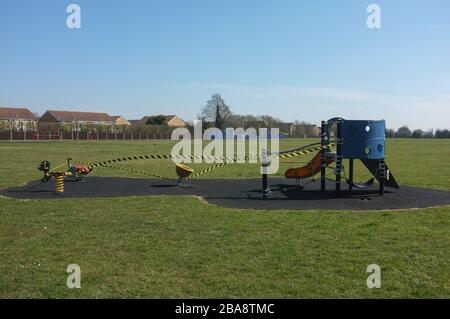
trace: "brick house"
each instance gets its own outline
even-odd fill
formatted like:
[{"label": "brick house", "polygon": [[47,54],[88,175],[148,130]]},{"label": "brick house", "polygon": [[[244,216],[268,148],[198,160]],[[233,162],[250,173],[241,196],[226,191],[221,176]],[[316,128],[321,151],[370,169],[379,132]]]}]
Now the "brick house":
[{"label": "brick house", "polygon": [[36,130],[37,123],[35,115],[27,108],[20,108],[0,107],[0,130],[28,131]]},{"label": "brick house", "polygon": [[111,116],[111,117],[113,121],[113,125],[131,125],[130,121],[126,120],[123,116]]},{"label": "brick house", "polygon": [[175,115],[157,115],[153,116],[144,116],[142,119],[138,120],[130,120],[131,125],[154,125],[165,126],[171,128],[183,127],[187,127],[187,123],[182,120],[182,119]]},{"label": "brick house", "polygon": [[60,111],[52,110],[48,110],[40,117],[38,121],[38,125],[40,129],[51,129],[57,127],[69,127],[73,130],[74,129],[78,130],[81,126],[88,125],[98,125],[111,126],[116,122],[112,117],[105,113],[85,112]]}]

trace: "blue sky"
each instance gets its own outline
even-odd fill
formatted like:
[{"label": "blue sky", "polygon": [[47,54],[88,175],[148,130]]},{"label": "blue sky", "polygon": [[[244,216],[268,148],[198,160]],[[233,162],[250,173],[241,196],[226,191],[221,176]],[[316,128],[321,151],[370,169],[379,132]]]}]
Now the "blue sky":
[{"label": "blue sky", "polygon": [[[187,120],[193,120],[212,93],[220,93],[236,114],[270,114],[286,121],[301,120],[315,122],[337,116],[352,119],[385,119],[390,128],[405,124],[422,129],[450,127],[450,1],[379,0],[313,1],[238,0],[140,1],[63,0],[41,1],[0,0],[0,106],[28,107],[41,114],[47,109],[56,109],[106,112],[112,115],[121,114],[130,119],[138,118],[148,114],[177,114]],[[66,25],[66,8],[71,2],[81,6],[81,29],[68,29]],[[367,6],[372,3],[380,4],[382,28],[378,30],[366,28]]]}]

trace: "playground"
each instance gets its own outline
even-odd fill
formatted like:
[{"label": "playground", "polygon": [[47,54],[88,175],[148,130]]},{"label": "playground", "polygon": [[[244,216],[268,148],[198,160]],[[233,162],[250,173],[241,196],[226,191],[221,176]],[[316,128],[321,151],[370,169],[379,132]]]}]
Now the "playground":
[{"label": "playground", "polygon": [[[320,297],[440,297],[448,295],[449,272],[445,271],[448,260],[450,171],[448,165],[450,146],[448,140],[411,140],[386,140],[386,161],[400,188],[396,190],[387,187],[381,197],[378,182],[368,183],[374,176],[360,160],[354,162],[354,183],[367,188],[350,190],[343,173],[340,194],[336,197],[334,168],[327,170],[326,194],[321,194],[320,172],[313,181],[303,182],[301,190],[290,190],[288,186],[298,187],[296,180],[284,178],[286,170],[307,165],[318,152],[312,152],[301,159],[286,158],[281,160],[279,175],[267,178],[271,193],[267,199],[262,198],[262,182],[259,164],[226,165],[178,186],[174,164],[166,159],[141,160],[126,162],[128,171],[99,166],[78,182],[66,177],[64,193],[55,193],[56,179],[41,184],[42,173],[35,168],[45,159],[57,165],[64,164],[70,155],[75,163],[89,163],[121,157],[125,154],[168,154],[174,143],[169,141],[141,142],[95,142],[5,143],[0,145],[3,178],[0,182],[1,194],[1,259],[8,262],[2,263],[1,295],[5,297]],[[65,289],[65,268],[68,262],[80,263],[84,269],[83,290],[69,290]],[[380,263],[386,280],[382,289],[369,291],[365,285],[366,268],[369,263]],[[320,142],[316,140],[286,140],[281,142],[281,151]],[[139,174],[141,170],[172,178],[167,180]],[[195,173],[207,169],[209,165],[201,164],[193,166]],[[348,168],[348,159],[344,159],[344,165]]]},{"label": "playground", "polygon": [[[170,180],[154,179],[107,177],[91,177],[82,182],[69,181],[65,183],[65,191],[62,195],[55,193],[53,183],[32,182],[23,187],[15,188],[0,192],[1,195],[25,199],[46,199],[111,197],[138,196],[159,196],[163,195],[176,196],[184,195],[189,196],[196,196],[211,204],[225,207],[247,209],[278,210],[283,209],[292,210],[388,210],[437,207],[450,204],[450,192],[409,186],[402,186],[402,190],[397,192],[393,191],[385,192],[384,196],[380,198],[377,187],[372,187],[356,192],[342,191],[338,198],[334,193],[320,194],[320,183],[310,183],[300,191],[283,192],[282,189],[286,186],[284,178],[271,178],[270,183],[273,190],[269,199],[263,199],[261,195],[261,180],[256,178],[244,179],[200,179],[180,187]],[[333,187],[333,182],[327,181],[327,187]]]},{"label": "playground", "polygon": [[[204,176],[227,165],[236,165],[243,170],[248,169],[234,158],[224,157],[219,161],[197,172],[183,163],[174,164],[177,179],[157,174],[160,169],[156,165],[149,171],[139,171],[119,164],[128,164],[134,161],[174,160],[173,154],[150,154],[125,156],[87,164],[74,164],[71,158],[67,158],[67,162],[52,168],[52,164],[47,160],[41,162],[37,169],[43,173],[41,181],[30,183],[22,187],[10,188],[0,192],[3,196],[27,199],[39,199],[136,196],[185,195],[198,196],[210,203],[226,207],[253,209],[287,209],[384,210],[422,208],[450,205],[450,192],[407,186],[401,189],[385,159],[385,120],[346,120],[342,118],[333,118],[327,121],[322,121],[321,128],[320,141],[306,145],[273,153],[265,148],[256,156],[260,162],[261,183],[258,187],[258,179],[206,179],[194,181],[196,177]],[[269,168],[275,156],[277,160],[294,159],[300,166],[288,168],[284,173],[285,179],[269,178]],[[85,178],[95,169],[107,168],[119,170],[126,176],[120,178]],[[370,172],[371,178],[364,182],[356,182],[355,177],[355,160],[360,160],[364,167]],[[152,177],[144,179],[127,179],[126,173],[135,173]],[[315,154],[309,161],[303,162],[297,159],[311,154]],[[192,155],[181,155],[184,161],[197,159]],[[204,160],[208,156],[202,155],[196,158]],[[246,154],[245,159],[250,159],[252,155]],[[294,179],[295,184],[285,182]]]}]

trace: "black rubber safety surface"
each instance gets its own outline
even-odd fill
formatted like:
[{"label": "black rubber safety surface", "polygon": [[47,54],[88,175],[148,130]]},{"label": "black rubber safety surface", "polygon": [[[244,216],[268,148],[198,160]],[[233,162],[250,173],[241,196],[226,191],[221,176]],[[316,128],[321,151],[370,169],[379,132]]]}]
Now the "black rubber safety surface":
[{"label": "black rubber safety surface", "polygon": [[269,199],[263,200],[261,190],[261,179],[198,179],[190,181],[182,187],[177,186],[175,181],[155,179],[122,178],[110,177],[88,177],[84,181],[78,182],[66,180],[64,194],[55,194],[55,180],[44,183],[37,181],[32,182],[25,186],[0,191],[0,195],[16,198],[29,199],[91,198],[96,197],[108,197],[162,195],[193,195],[200,196],[209,203],[227,207],[249,209],[278,209],[301,210],[311,209],[322,210],[383,210],[432,207],[446,205],[450,205],[450,192],[407,186],[402,186],[398,191],[386,189],[384,197],[379,197],[376,183],[371,189],[363,190],[353,190],[350,194],[346,183],[342,183],[342,189],[340,197],[335,196],[333,182],[327,181],[328,192],[324,195],[320,193],[320,181],[309,183],[302,190],[285,186],[294,186],[293,181],[280,178],[270,178],[269,183],[272,191]]}]

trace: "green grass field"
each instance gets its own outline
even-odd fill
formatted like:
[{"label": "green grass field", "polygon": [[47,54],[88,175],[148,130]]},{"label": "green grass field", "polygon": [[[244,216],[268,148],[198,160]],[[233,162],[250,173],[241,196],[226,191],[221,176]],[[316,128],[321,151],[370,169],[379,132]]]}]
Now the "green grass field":
[{"label": "green grass field", "polygon": [[[143,297],[147,298],[230,297],[280,298],[313,297],[325,298],[450,297],[450,207],[393,211],[265,211],[230,209],[210,205],[194,197],[164,196],[156,197],[105,198],[80,200],[21,200],[0,198],[0,297],[66,298]],[[0,143],[0,189],[16,186],[42,177],[35,167],[45,158],[56,164],[62,164],[67,156],[84,163],[131,155],[169,153],[173,144],[166,141]],[[406,140],[396,139],[387,141],[387,162],[400,184],[404,184],[450,190],[450,140]],[[258,165],[228,165],[202,178],[216,178],[257,177]],[[166,160],[128,162],[127,167],[175,177],[173,164]],[[369,290],[366,285],[366,267],[374,262],[382,268],[382,288]],[[68,289],[66,267],[74,263],[80,265],[82,274],[81,289]],[[287,140],[281,142],[281,149],[307,144],[313,140]],[[124,175],[123,171],[97,168],[93,175],[115,176]],[[362,180],[369,175],[357,166],[357,176]],[[297,164],[283,163],[279,173]],[[127,176],[143,177],[137,174],[126,173]],[[195,165],[196,170],[207,166]]]}]

